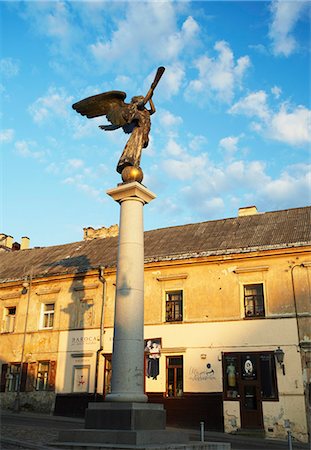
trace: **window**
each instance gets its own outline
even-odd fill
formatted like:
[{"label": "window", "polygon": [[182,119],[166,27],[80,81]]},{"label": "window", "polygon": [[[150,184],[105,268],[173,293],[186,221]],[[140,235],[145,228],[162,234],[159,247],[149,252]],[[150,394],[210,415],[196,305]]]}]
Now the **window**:
[{"label": "window", "polygon": [[245,317],[247,318],[260,317],[264,317],[265,315],[264,305],[263,284],[254,284],[250,285],[244,285],[244,303]]},{"label": "window", "polygon": [[175,356],[173,357],[167,357],[166,361],[167,369],[167,391],[166,393],[168,397],[181,397],[183,394],[183,356]]},{"label": "window", "polygon": [[263,399],[267,400],[272,399],[276,399],[277,397],[276,375],[275,364],[275,359],[273,354],[260,354],[260,365],[261,387],[261,394]]},{"label": "window", "polygon": [[48,361],[44,361],[42,362],[38,362],[38,369],[36,381],[36,390],[39,391],[43,391],[48,390],[49,365],[50,365]]},{"label": "window", "polygon": [[183,292],[181,291],[175,291],[173,292],[167,292],[166,295],[166,322],[170,322],[181,321],[183,320]]},{"label": "window", "polygon": [[250,385],[256,385],[260,393],[260,400],[267,400],[272,401],[278,400],[278,395],[275,365],[275,358],[273,352],[263,352],[259,353],[255,352],[249,353],[225,353],[223,357],[223,369],[224,391],[224,396],[225,400],[241,400],[244,387]]},{"label": "window", "polygon": [[13,332],[15,327],[16,307],[14,306],[10,306],[12,307],[6,307],[4,311],[4,325],[3,332],[10,333],[8,332]]},{"label": "window", "polygon": [[43,304],[42,305],[42,315],[41,328],[46,328],[50,329],[53,328],[54,320],[54,303],[45,303]]},{"label": "window", "polygon": [[16,392],[18,391],[20,376],[20,364],[10,364],[7,369],[6,378],[6,382],[5,391],[8,392]]},{"label": "window", "polygon": [[104,387],[103,391],[105,396],[110,393],[111,393],[111,387],[112,367],[112,355],[105,355],[104,377]]}]

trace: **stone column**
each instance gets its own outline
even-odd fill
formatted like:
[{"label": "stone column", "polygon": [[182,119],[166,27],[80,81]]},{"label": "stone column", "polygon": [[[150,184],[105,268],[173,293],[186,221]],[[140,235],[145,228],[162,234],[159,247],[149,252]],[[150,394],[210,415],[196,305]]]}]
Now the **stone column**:
[{"label": "stone column", "polygon": [[147,402],[147,397],[144,393],[144,271],[144,241],[143,218],[143,206],[153,200],[156,196],[137,181],[119,185],[117,188],[109,190],[107,194],[120,204],[119,244],[118,249],[117,272],[115,307],[113,352],[112,361],[112,391],[106,397],[106,402]]}]

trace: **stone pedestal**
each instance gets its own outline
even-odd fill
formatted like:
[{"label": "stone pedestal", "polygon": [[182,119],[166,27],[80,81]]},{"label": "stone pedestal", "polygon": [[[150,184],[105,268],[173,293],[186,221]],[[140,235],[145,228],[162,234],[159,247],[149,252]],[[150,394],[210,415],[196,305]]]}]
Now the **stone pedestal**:
[{"label": "stone pedestal", "polygon": [[90,429],[128,430],[164,430],[166,425],[166,413],[162,404],[136,403],[110,402],[105,402],[101,403],[89,403],[85,418],[85,428]]}]

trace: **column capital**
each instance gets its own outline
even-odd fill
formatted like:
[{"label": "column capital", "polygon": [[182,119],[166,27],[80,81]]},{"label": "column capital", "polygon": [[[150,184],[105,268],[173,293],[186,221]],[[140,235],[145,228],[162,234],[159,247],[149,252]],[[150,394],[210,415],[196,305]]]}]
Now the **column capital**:
[{"label": "column capital", "polygon": [[142,200],[146,205],[151,201],[156,198],[156,195],[145,187],[145,186],[135,181],[128,183],[123,183],[114,188],[107,191],[107,194],[111,196],[114,200],[120,203],[123,200],[130,197],[136,198]]}]

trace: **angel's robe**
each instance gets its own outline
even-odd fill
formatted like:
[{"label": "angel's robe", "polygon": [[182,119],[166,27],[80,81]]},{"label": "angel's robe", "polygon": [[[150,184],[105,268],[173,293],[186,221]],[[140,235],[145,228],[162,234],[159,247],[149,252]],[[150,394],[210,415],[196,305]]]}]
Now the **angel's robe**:
[{"label": "angel's robe", "polygon": [[141,110],[137,108],[137,104],[134,103],[130,105],[128,122],[135,125],[129,139],[126,144],[123,152],[121,156],[117,165],[117,172],[122,174],[122,170],[127,166],[140,167],[140,164],[142,149],[147,147],[149,142],[149,134],[151,126],[150,113],[145,107]]}]

